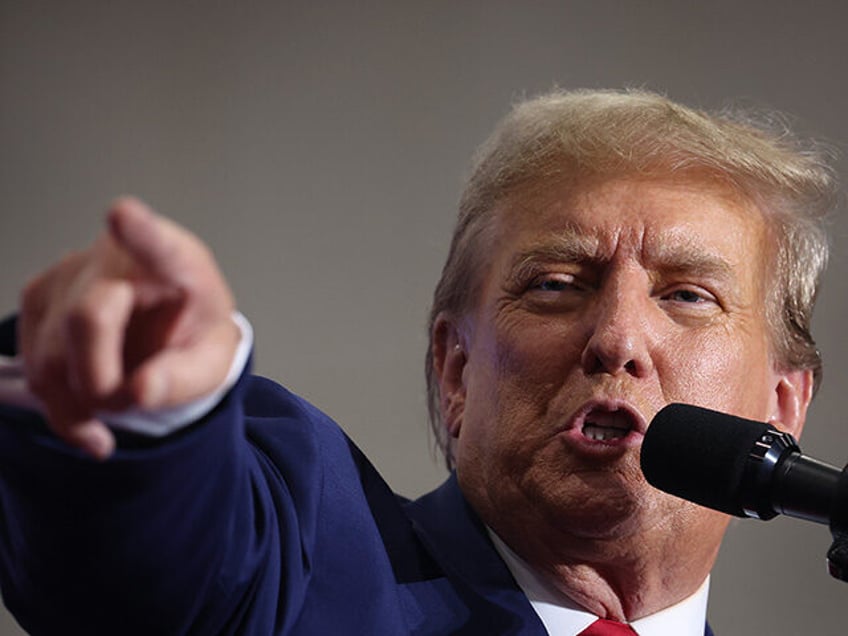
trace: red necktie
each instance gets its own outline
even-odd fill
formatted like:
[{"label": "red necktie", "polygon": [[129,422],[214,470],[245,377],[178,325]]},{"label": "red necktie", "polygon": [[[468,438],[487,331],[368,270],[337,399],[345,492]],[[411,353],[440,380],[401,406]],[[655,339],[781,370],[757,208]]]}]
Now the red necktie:
[{"label": "red necktie", "polygon": [[636,633],[629,624],[599,618],[587,628],[579,633],[577,636],[635,636]]}]

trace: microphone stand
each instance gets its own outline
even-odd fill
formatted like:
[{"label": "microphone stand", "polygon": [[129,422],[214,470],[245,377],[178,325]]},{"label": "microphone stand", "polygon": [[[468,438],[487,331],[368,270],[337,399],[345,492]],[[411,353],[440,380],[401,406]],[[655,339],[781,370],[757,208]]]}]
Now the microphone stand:
[{"label": "microphone stand", "polygon": [[746,516],[767,520],[781,513],[819,523],[829,523],[833,542],[827,554],[828,570],[831,576],[848,583],[848,464],[841,470],[825,463],[802,455],[795,439],[789,434],[770,429],[764,432],[751,449],[745,468],[744,482],[757,487],[742,490],[750,495],[743,503]]},{"label": "microphone stand", "polygon": [[829,526],[833,537],[833,542],[827,554],[828,570],[832,577],[848,583],[848,466],[847,464],[840,474],[833,503],[830,522]]}]

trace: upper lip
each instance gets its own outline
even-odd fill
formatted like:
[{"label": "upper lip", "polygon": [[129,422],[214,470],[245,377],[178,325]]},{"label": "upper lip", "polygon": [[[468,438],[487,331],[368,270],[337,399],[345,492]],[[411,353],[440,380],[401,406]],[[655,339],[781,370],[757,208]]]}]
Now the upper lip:
[{"label": "upper lip", "polygon": [[630,428],[631,432],[636,432],[643,435],[647,429],[647,422],[638,410],[630,403],[622,399],[593,399],[582,405],[569,419],[565,426],[566,430],[571,429],[582,429],[588,415],[593,412],[598,411],[602,411],[610,413],[616,412],[626,416],[630,424]]}]

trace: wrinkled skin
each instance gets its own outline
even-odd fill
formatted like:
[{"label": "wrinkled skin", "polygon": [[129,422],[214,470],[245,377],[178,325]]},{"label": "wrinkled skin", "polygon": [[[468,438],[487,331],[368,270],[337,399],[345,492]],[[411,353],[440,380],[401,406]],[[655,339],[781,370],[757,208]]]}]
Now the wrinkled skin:
[{"label": "wrinkled skin", "polygon": [[[631,620],[658,610],[692,594],[706,577],[714,561],[728,518],[655,490],[646,483],[639,468],[639,450],[644,429],[658,410],[671,402],[691,403],[775,424],[800,435],[811,394],[810,372],[780,369],[773,361],[764,309],[771,257],[769,233],[762,214],[752,203],[712,180],[614,179],[573,188],[567,183],[515,194],[497,205],[478,304],[466,317],[441,316],[435,326],[435,352],[445,424],[455,440],[457,470],[463,492],[487,524],[520,556],[546,574],[552,586],[602,616]],[[623,437],[607,440],[588,439],[582,427],[590,419],[630,427]]]}]

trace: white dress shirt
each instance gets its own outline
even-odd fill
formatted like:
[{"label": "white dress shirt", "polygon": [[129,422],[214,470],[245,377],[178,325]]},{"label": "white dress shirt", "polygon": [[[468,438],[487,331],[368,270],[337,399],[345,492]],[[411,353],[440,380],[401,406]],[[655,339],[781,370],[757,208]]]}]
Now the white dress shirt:
[{"label": "white dress shirt", "polygon": [[[503,542],[492,530],[487,528],[497,551],[503,559],[518,585],[525,594],[548,632],[552,636],[575,636],[599,618],[554,588]],[[704,636],[709,583],[709,575],[698,590],[691,596],[668,608],[630,623],[639,636]]]}]

